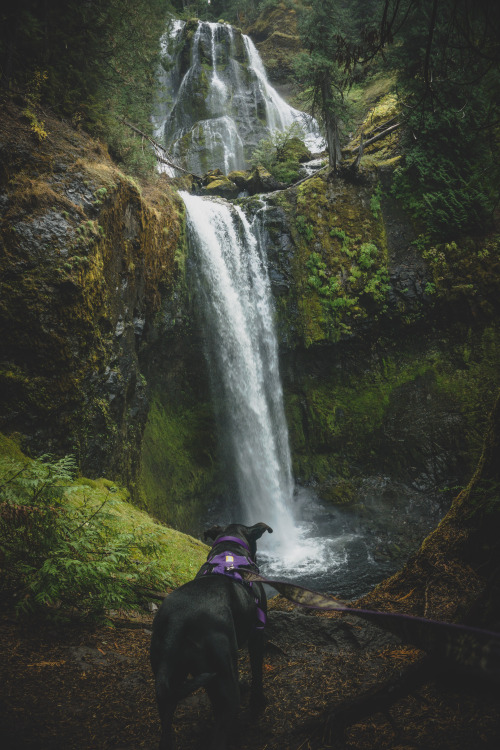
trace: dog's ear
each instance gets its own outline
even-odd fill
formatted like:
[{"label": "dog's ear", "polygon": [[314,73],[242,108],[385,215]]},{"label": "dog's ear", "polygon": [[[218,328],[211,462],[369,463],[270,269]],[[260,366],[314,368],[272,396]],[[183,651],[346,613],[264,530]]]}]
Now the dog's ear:
[{"label": "dog's ear", "polygon": [[267,531],[270,533],[273,533],[273,529],[264,523],[260,522],[250,527],[247,527],[247,535],[248,539],[255,542]]},{"label": "dog's ear", "polygon": [[224,528],[220,526],[214,526],[209,529],[205,530],[204,535],[203,534],[205,542],[209,539],[214,540],[224,532]]}]

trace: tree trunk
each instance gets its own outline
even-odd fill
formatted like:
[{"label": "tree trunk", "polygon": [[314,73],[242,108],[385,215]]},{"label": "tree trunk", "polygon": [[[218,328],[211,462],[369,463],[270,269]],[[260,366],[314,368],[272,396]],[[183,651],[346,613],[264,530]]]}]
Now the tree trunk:
[{"label": "tree trunk", "polygon": [[340,135],[338,121],[334,113],[330,110],[325,118],[325,122],[327,146],[329,158],[329,166],[336,171],[340,165],[342,158],[342,154],[340,140]]},{"label": "tree trunk", "polygon": [[335,111],[334,104],[332,97],[330,75],[323,76],[321,87],[322,91],[323,115],[325,125],[327,146],[329,158],[329,167],[336,172],[342,160],[342,155],[340,137],[339,121]]},{"label": "tree trunk", "polygon": [[389,609],[442,620],[456,620],[493,630],[500,628],[500,463],[500,395],[493,409],[480,460],[471,481],[455,498],[448,513],[439,525],[424,541],[420,549],[399,572],[382,583],[362,601],[363,607]]}]

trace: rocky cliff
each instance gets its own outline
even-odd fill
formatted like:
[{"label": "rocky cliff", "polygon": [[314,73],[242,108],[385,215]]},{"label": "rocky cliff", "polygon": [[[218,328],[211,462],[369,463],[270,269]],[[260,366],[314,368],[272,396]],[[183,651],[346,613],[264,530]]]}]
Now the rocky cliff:
[{"label": "rocky cliff", "polygon": [[[140,186],[115,167],[103,146],[69,125],[47,118],[48,137],[40,141],[17,105],[6,104],[0,132],[2,229],[0,314],[2,327],[1,388],[2,430],[19,432],[31,453],[74,451],[88,476],[107,473],[128,483],[136,501],[178,526],[187,529],[220,488],[217,441],[199,326],[191,302],[189,263],[182,204],[170,180],[164,176]],[[418,229],[403,213],[390,191],[391,175],[401,152],[393,134],[366,150],[359,169],[328,178],[324,171],[298,185],[267,194],[263,230],[266,234],[270,277],[275,298],[282,373],[295,476],[301,482],[315,485],[323,498],[338,502],[356,502],[364,476],[391,477],[425,491],[462,481],[476,459],[485,422],[498,382],[498,242],[494,235],[434,246],[419,239]],[[395,102],[385,88],[374,86],[369,114],[361,114],[347,157],[352,159],[362,130],[366,142],[392,111]],[[224,61],[211,58],[211,26],[207,24],[199,38],[200,72],[224,75]],[[249,216],[263,211],[261,197],[240,199]],[[217,44],[241,49],[241,37],[226,30]],[[192,40],[199,26],[188,23],[182,33]],[[187,54],[179,58],[187,72],[192,58]],[[256,41],[270,38],[256,29]]]},{"label": "rocky cliff", "polygon": [[4,108],[0,133],[2,229],[0,258],[2,281],[0,311],[2,332],[1,393],[2,430],[20,432],[30,452],[75,452],[83,470],[94,476],[102,471],[132,482],[138,473],[138,455],[149,406],[144,369],[149,351],[157,335],[162,304],[173,292],[182,253],[182,205],[168,185],[159,183],[144,190],[114,166],[102,145],[72,128],[47,117],[48,137],[40,143],[19,108],[12,104]]}]

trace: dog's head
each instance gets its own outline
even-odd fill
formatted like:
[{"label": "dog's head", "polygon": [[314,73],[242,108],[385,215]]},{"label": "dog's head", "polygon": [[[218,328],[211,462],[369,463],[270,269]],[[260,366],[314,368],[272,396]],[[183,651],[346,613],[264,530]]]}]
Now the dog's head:
[{"label": "dog's head", "polygon": [[266,531],[273,534],[273,529],[264,523],[260,522],[252,526],[247,526],[240,524],[232,524],[226,527],[218,526],[214,526],[204,532],[204,536],[205,540],[215,541],[218,537],[227,536],[235,537],[241,539],[247,543],[250,550],[250,555],[254,561],[257,549],[257,541]]}]

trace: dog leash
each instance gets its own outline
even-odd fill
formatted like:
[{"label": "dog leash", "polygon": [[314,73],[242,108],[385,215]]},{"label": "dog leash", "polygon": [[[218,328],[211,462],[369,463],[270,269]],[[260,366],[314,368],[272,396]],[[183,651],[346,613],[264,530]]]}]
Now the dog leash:
[{"label": "dog leash", "polygon": [[465,671],[500,682],[500,633],[454,623],[448,623],[404,614],[380,612],[374,610],[356,609],[331,596],[287,582],[268,579],[251,571],[242,571],[242,576],[249,581],[258,581],[272,586],[283,596],[297,605],[324,611],[333,611],[360,617],[393,633],[406,642],[414,645],[431,655]]}]

